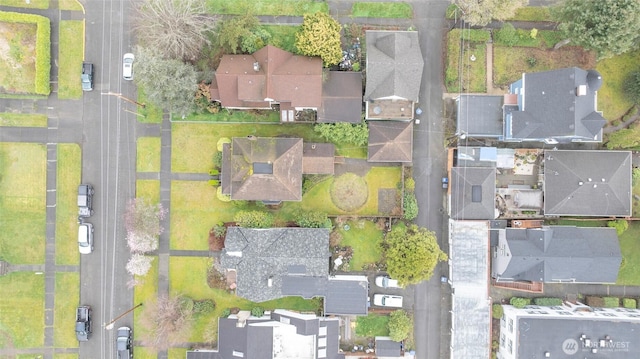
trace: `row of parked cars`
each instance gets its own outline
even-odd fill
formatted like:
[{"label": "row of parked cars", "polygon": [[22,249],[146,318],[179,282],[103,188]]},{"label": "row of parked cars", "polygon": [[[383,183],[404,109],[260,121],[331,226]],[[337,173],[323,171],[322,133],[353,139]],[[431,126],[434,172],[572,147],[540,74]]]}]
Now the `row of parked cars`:
[{"label": "row of parked cars", "polygon": [[[76,322],[75,327],[77,339],[78,341],[85,342],[89,340],[92,332],[92,318],[91,320],[92,311],[91,307],[87,305],[82,305],[77,308],[76,315]],[[117,359],[130,359],[133,357],[132,342],[132,330],[128,327],[119,327],[117,331],[116,345]]]},{"label": "row of parked cars", "polygon": [[92,224],[84,221],[85,219],[90,217],[94,212],[92,208],[94,190],[91,184],[81,184],[78,188],[77,202],[78,208],[78,240],[79,252],[82,254],[91,254],[94,248],[93,239],[94,228]]},{"label": "row of parked cars", "polygon": [[[81,83],[83,91],[92,91],[94,87],[94,65],[89,62],[83,62],[82,67],[81,79]],[[135,59],[135,55],[131,53],[127,53],[123,55],[123,79],[128,81],[133,80],[133,63]]]},{"label": "row of parked cars", "polygon": [[[403,304],[403,297],[398,295],[384,294],[374,294],[373,299],[373,304],[377,306],[385,307],[402,308]],[[377,276],[375,279],[375,283],[377,287],[384,288],[401,288],[397,280],[392,279],[388,276]]]}]

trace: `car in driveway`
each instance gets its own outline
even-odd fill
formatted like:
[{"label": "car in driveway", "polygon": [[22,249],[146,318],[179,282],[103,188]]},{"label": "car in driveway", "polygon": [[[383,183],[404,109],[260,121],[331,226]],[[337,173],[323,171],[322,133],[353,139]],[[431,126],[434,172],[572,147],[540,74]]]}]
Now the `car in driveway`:
[{"label": "car in driveway", "polygon": [[375,294],[373,300],[374,305],[383,307],[387,307],[402,308],[403,302],[403,297],[395,295]]},{"label": "car in driveway", "polygon": [[132,340],[131,329],[128,327],[121,327],[117,329],[116,349],[117,355],[117,359],[128,359],[132,358],[132,352],[133,354],[132,345]]},{"label": "car in driveway", "polygon": [[82,254],[91,254],[94,248],[93,239],[93,235],[94,229],[92,223],[83,222],[79,224],[78,231],[78,240],[79,252]]},{"label": "car in driveway", "polygon": [[376,286],[383,288],[401,288],[401,286],[399,285],[397,280],[393,279],[392,279],[388,276],[378,276],[375,278],[375,282]]},{"label": "car in driveway", "polygon": [[132,80],[133,78],[133,63],[135,58],[134,54],[131,53],[127,53],[123,55],[123,78],[126,80]]}]

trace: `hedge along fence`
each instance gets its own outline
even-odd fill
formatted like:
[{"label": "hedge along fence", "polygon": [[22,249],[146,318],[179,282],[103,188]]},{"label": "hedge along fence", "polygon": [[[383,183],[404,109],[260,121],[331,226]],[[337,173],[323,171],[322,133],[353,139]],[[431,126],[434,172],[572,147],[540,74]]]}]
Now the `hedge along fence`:
[{"label": "hedge along fence", "polygon": [[35,80],[35,94],[49,95],[50,91],[51,48],[50,31],[50,22],[48,18],[38,15],[9,12],[4,12],[0,11],[0,22],[15,23],[35,23],[37,28],[36,33],[36,58],[35,65],[36,69]]}]

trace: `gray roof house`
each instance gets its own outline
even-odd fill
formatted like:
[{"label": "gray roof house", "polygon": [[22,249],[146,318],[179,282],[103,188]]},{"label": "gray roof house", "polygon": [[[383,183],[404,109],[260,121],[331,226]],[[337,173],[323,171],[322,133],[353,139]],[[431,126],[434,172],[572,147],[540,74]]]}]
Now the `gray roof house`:
[{"label": "gray roof house", "polygon": [[301,228],[295,227],[260,229],[229,227],[225,239],[225,245],[220,258],[222,267],[226,270],[227,278],[235,278],[236,295],[255,302],[261,302],[288,296],[300,296],[305,298],[324,297],[324,313],[338,315],[367,315],[368,282],[366,276],[354,275],[329,275],[329,270],[331,255],[329,251],[329,230],[322,228]]},{"label": "gray roof house", "polygon": [[583,151],[549,150],[544,152],[544,215],[551,216],[629,217],[632,213],[632,157],[630,151]]},{"label": "gray roof house", "polygon": [[541,228],[514,228],[498,229],[498,245],[493,248],[492,277],[501,282],[523,281],[546,282],[607,283],[614,283],[617,278],[622,258],[619,245],[618,237],[614,228],[602,227],[549,226]]},{"label": "gray roof house", "polygon": [[369,134],[368,145],[368,162],[399,162],[401,163],[412,162],[413,138],[413,122],[403,121],[368,121]]},{"label": "gray roof house", "polygon": [[496,218],[495,200],[496,188],[496,167],[451,167],[450,189],[451,193],[449,203],[449,214],[452,219],[463,220],[474,220],[479,219],[488,220]]},{"label": "gray roof house", "polygon": [[467,137],[490,138],[501,138],[503,134],[503,102],[504,96],[488,95],[481,95],[461,94],[456,100],[457,119],[456,130],[456,135],[462,138]]},{"label": "gray roof house", "polygon": [[239,358],[262,359],[341,359],[345,357],[339,350],[339,319],[318,317],[313,314],[303,314],[277,308],[274,312],[266,312],[263,317],[252,317],[248,311],[243,311],[225,318],[218,318],[218,349],[203,349],[187,351],[186,359],[234,359]]},{"label": "gray roof house", "polygon": [[343,71],[328,71],[328,78],[323,82],[322,89],[322,105],[317,111],[317,122],[324,123],[347,122],[358,124],[362,122],[362,100],[363,96],[362,85],[363,78],[361,72]]},{"label": "gray roof house", "polygon": [[524,73],[521,79],[511,84],[509,90],[512,97],[505,96],[504,121],[504,141],[512,142],[533,141],[550,143],[583,142],[601,142],[603,126],[607,123],[601,112],[597,111],[597,92],[602,84],[601,74],[594,70],[587,71],[576,67],[534,73]]},{"label": "gray roof house", "polygon": [[366,103],[366,119],[404,119],[408,120],[413,118],[414,104],[418,102],[424,62],[418,38],[418,33],[414,31],[366,31],[367,62],[366,85],[364,99]]},{"label": "gray roof house", "polygon": [[377,358],[403,358],[403,348],[401,342],[393,341],[390,337],[384,336],[375,336],[375,353]]}]

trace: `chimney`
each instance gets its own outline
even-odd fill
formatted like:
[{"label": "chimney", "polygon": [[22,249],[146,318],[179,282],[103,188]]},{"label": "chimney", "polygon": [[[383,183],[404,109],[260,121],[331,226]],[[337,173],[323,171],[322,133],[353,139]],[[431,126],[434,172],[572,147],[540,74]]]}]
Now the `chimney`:
[{"label": "chimney", "polygon": [[587,93],[587,85],[579,85],[576,90],[576,95],[579,96],[585,96]]}]

